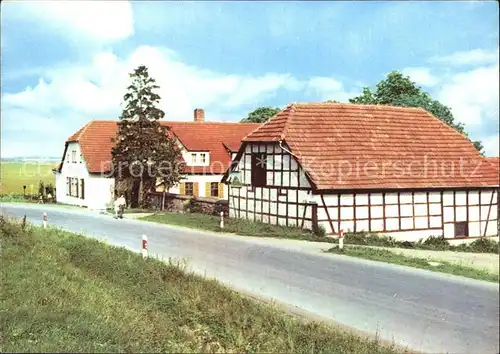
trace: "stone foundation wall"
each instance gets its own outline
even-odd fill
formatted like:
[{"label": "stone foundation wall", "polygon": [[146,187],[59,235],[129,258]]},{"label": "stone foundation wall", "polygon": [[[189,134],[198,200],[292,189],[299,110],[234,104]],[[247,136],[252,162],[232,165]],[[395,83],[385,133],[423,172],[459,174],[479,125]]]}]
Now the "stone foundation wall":
[{"label": "stone foundation wall", "polygon": [[[229,215],[228,201],[215,198],[197,197],[188,196],[166,193],[165,196],[165,201],[163,210],[169,212],[187,212],[187,211],[207,214],[212,215],[220,215],[220,211],[224,212],[225,216]],[[161,206],[163,197],[163,193],[159,192],[153,192],[148,195],[148,203],[150,208],[157,210],[162,210]]]}]

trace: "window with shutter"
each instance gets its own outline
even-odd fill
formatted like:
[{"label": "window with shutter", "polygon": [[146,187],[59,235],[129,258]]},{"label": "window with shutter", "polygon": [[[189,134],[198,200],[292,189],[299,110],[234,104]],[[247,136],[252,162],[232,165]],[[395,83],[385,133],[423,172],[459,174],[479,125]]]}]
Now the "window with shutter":
[{"label": "window with shutter", "polygon": [[199,195],[199,184],[198,182],[194,182],[193,185],[193,195],[196,197],[200,196]]},{"label": "window with shutter", "polygon": [[218,196],[218,198],[223,199],[224,197],[224,185],[223,183],[219,183]]},{"label": "window with shutter", "polygon": [[210,189],[210,196],[213,197],[219,197],[219,183],[217,182],[213,182],[209,184],[211,185]]},{"label": "window with shutter", "polygon": [[191,196],[195,195],[194,194],[194,187],[193,182],[188,182],[184,183],[184,195]]}]

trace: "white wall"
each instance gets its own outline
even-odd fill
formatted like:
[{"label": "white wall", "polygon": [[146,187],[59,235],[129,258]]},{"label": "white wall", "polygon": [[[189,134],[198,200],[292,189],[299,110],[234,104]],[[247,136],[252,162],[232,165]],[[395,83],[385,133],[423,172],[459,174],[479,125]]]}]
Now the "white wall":
[{"label": "white wall", "polygon": [[470,237],[491,236],[498,236],[497,221],[498,210],[497,199],[497,190],[472,191],[459,190],[451,191],[444,191],[441,198],[441,191],[419,192],[355,193],[334,194],[324,195],[314,195],[313,199],[318,203],[318,220],[326,220],[331,219],[332,223],[324,221],[320,222],[326,229],[328,233],[338,233],[339,228],[345,231],[368,231],[393,236],[402,240],[415,241],[421,238],[443,235],[447,238],[455,239],[455,222],[467,222]]},{"label": "white wall", "polygon": [[[235,173],[231,173],[232,178],[237,175],[242,185],[238,187],[230,186],[229,197],[230,217],[236,217],[277,225],[300,226],[311,229],[312,225],[312,205],[307,205],[310,194],[310,185],[302,169],[298,164],[295,158],[280,148],[278,144],[248,144],[245,149],[235,169]],[[267,171],[266,177],[267,182],[265,187],[251,187],[251,152],[267,153],[266,163]],[[298,191],[298,187],[303,188]]]},{"label": "white wall", "polygon": [[291,189],[281,192],[285,195],[279,195],[279,191],[277,188],[259,187],[252,188],[248,186],[243,186],[239,187],[229,186],[230,190],[229,203],[230,217],[236,218],[240,218],[277,225],[290,226],[302,226],[309,229],[312,228],[312,206],[304,203],[308,198],[308,192],[303,190],[299,191]]},{"label": "white wall", "polygon": [[296,159],[280,147],[279,144],[248,144],[245,149],[235,170],[231,175],[237,176],[242,184],[247,185],[251,185],[251,152],[258,152],[268,154],[265,162],[267,170],[267,186],[272,187],[295,188],[295,187],[306,188],[311,187],[302,168],[299,165]]},{"label": "white wall", "polygon": [[[80,145],[76,142],[70,142],[68,146],[61,171],[60,173],[56,173],[55,179],[56,191],[56,196],[57,202],[91,208],[92,209],[105,209],[113,199],[114,179],[101,176],[97,174],[89,174],[85,161],[80,162]],[[67,177],[82,179],[84,180],[84,199],[66,195],[67,191],[66,182]],[[77,159],[76,163],[71,161],[72,151],[76,151],[76,155]],[[68,163],[68,155],[70,159]]]}]

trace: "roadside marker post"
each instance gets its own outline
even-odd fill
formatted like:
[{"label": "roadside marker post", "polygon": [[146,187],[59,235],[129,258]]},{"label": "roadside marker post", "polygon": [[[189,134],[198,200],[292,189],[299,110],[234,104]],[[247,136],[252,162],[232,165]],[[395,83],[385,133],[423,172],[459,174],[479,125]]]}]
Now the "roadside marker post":
[{"label": "roadside marker post", "polygon": [[44,229],[47,228],[47,215],[44,211],[43,216],[43,227]]},{"label": "roadside marker post", "polygon": [[343,230],[341,230],[343,229],[339,230],[339,249],[341,249],[342,251],[344,244],[344,239]]},{"label": "roadside marker post", "polygon": [[142,255],[144,259],[148,257],[147,237],[146,235],[142,235]]},{"label": "roadside marker post", "polygon": [[220,213],[220,228],[223,229],[224,227],[224,213],[222,210]]}]

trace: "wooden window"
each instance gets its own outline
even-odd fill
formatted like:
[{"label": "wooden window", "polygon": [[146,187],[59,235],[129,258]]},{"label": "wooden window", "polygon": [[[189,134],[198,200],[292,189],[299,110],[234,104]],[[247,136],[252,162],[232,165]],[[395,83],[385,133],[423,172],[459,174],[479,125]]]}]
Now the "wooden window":
[{"label": "wooden window", "polygon": [[219,195],[219,183],[217,182],[214,182],[210,183],[210,196],[213,197],[218,197]]},{"label": "wooden window", "polygon": [[201,153],[200,156],[200,162],[203,164],[207,163],[206,162],[206,153]]},{"label": "wooden window", "polygon": [[191,153],[191,162],[194,164],[198,163],[197,162],[196,155],[198,154],[194,153]]},{"label": "wooden window", "polygon": [[79,196],[79,179],[77,178],[75,178],[75,197],[78,198]]},{"label": "wooden window", "polygon": [[262,187],[266,186],[267,181],[266,174],[267,176],[266,159],[266,153],[252,153],[251,158],[251,180],[252,186],[258,187]]},{"label": "wooden window", "polygon": [[188,182],[184,183],[184,189],[185,195],[192,196],[194,195],[194,186],[193,182]]},{"label": "wooden window", "polygon": [[456,222],[455,225],[455,238],[466,237],[470,236],[469,235],[468,224],[467,222]]},{"label": "wooden window", "polygon": [[84,179],[80,179],[80,198],[83,199],[85,198],[85,194],[84,191],[85,193],[84,183]]}]

